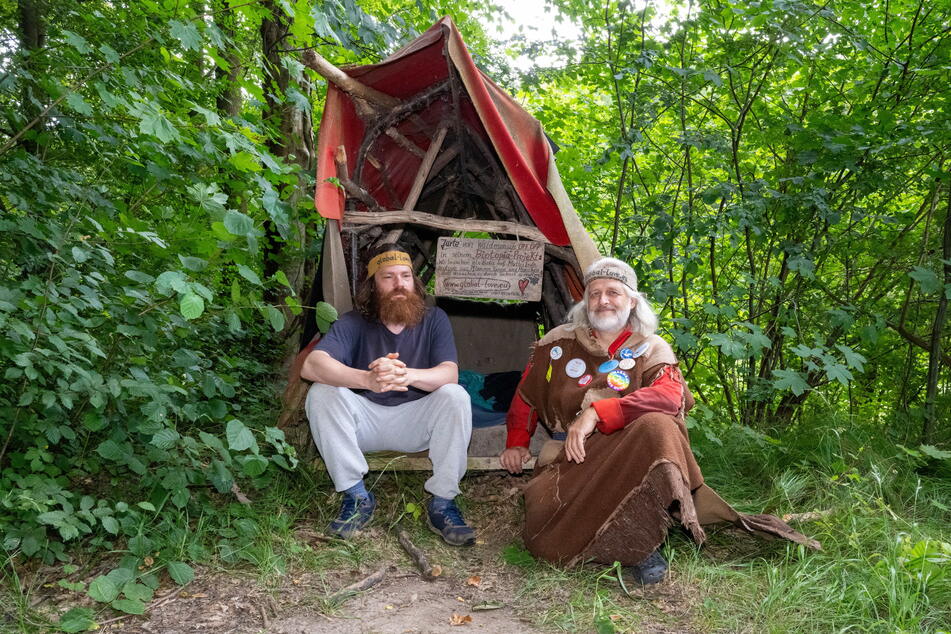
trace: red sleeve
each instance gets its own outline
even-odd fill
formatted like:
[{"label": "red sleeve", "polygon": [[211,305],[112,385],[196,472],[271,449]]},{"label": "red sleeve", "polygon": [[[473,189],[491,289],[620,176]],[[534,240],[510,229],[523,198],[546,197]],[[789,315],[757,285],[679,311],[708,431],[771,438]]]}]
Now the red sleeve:
[{"label": "red sleeve", "polygon": [[684,396],[683,381],[677,366],[665,366],[650,385],[637,390],[621,398],[605,399],[592,403],[598,415],[597,429],[604,434],[616,432],[643,415],[652,412],[659,412],[674,416],[681,410]]},{"label": "red sleeve", "polygon": [[[507,414],[506,422],[507,430],[506,448],[519,446],[528,448],[536,428],[538,417],[534,409],[527,404],[521,397],[518,389],[517,389]],[[532,367],[531,361],[526,366],[519,384],[519,389]]]}]

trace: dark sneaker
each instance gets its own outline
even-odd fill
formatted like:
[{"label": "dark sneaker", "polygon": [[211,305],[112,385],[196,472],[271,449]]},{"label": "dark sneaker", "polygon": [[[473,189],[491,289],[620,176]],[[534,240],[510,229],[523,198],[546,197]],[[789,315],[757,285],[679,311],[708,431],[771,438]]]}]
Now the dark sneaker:
[{"label": "dark sneaker", "polygon": [[439,505],[435,504],[435,500],[430,500],[427,506],[427,522],[431,530],[442,537],[446,543],[456,546],[467,546],[475,543],[475,531],[466,523],[454,501]]},{"label": "dark sneaker", "polygon": [[338,517],[329,524],[328,531],[331,535],[344,539],[349,539],[368,524],[376,507],[376,502],[372,492],[368,492],[368,497],[355,497],[344,494],[343,499]]},{"label": "dark sneaker", "polygon": [[657,550],[640,563],[629,568],[635,581],[643,585],[655,584],[663,580],[668,570],[668,566],[667,562],[660,552],[660,550]]}]

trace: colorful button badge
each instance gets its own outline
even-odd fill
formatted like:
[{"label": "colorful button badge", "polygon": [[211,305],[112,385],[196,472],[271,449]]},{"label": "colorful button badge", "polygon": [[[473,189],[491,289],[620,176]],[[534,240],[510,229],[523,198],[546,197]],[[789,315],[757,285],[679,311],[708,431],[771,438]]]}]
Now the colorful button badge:
[{"label": "colorful button badge", "polygon": [[607,378],[608,385],[613,389],[620,392],[627,388],[630,384],[630,378],[625,372],[618,370],[610,372]]}]

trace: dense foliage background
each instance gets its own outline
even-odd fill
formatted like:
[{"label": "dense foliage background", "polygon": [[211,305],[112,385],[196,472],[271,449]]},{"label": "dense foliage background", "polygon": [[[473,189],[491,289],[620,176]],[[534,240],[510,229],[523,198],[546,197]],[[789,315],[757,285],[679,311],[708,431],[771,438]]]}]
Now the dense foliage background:
[{"label": "dense foliage background", "polygon": [[[887,489],[936,486],[926,517],[938,525],[951,519],[947,493],[951,360],[947,305],[951,292],[951,6],[946,2],[680,2],[658,8],[614,1],[553,0],[553,7],[582,27],[582,37],[544,42],[515,37],[503,47],[490,38],[505,13],[486,3],[385,0],[141,0],[136,2],[1,0],[0,10],[0,533],[7,558],[68,562],[70,544],[125,553],[126,560],[83,592],[128,613],[143,612],[164,570],[179,584],[191,580],[190,562],[214,556],[234,563],[254,534],[238,501],[296,468],[295,451],[276,428],[272,375],[295,340],[323,229],[312,205],[314,122],[319,120],[324,83],[299,63],[299,49],[315,46],[336,64],[375,62],[446,14],[452,14],[482,68],[520,98],[562,148],[557,161],[570,196],[603,250],[631,260],[659,310],[700,403],[692,418],[700,452],[773,453],[780,499],[793,502],[806,485],[795,473],[821,470],[821,483],[861,482],[876,463],[893,476]],[[950,560],[951,547],[910,530],[893,560],[926,543],[909,575],[933,574],[929,557]],[[509,66],[502,50],[561,61],[520,74]],[[916,602],[908,614],[885,607],[886,622],[915,627]],[[198,517],[210,541],[185,539]]]}]

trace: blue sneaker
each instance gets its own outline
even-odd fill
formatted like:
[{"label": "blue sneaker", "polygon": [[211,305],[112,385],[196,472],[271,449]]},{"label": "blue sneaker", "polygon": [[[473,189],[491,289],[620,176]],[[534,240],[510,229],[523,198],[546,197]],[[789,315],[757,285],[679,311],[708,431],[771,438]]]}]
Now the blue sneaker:
[{"label": "blue sneaker", "polygon": [[643,585],[649,585],[658,583],[664,579],[668,570],[668,563],[658,549],[640,563],[631,567],[631,571],[635,581]]},{"label": "blue sneaker", "polygon": [[431,530],[442,537],[446,543],[456,546],[469,546],[475,543],[475,531],[467,525],[459,509],[453,501],[437,503],[436,499],[431,499],[427,506],[427,523]]},{"label": "blue sneaker", "polygon": [[344,494],[339,514],[337,518],[331,522],[328,528],[328,533],[342,539],[349,539],[367,525],[371,519],[376,506],[376,502],[372,492],[368,492],[368,497],[356,497]]}]

